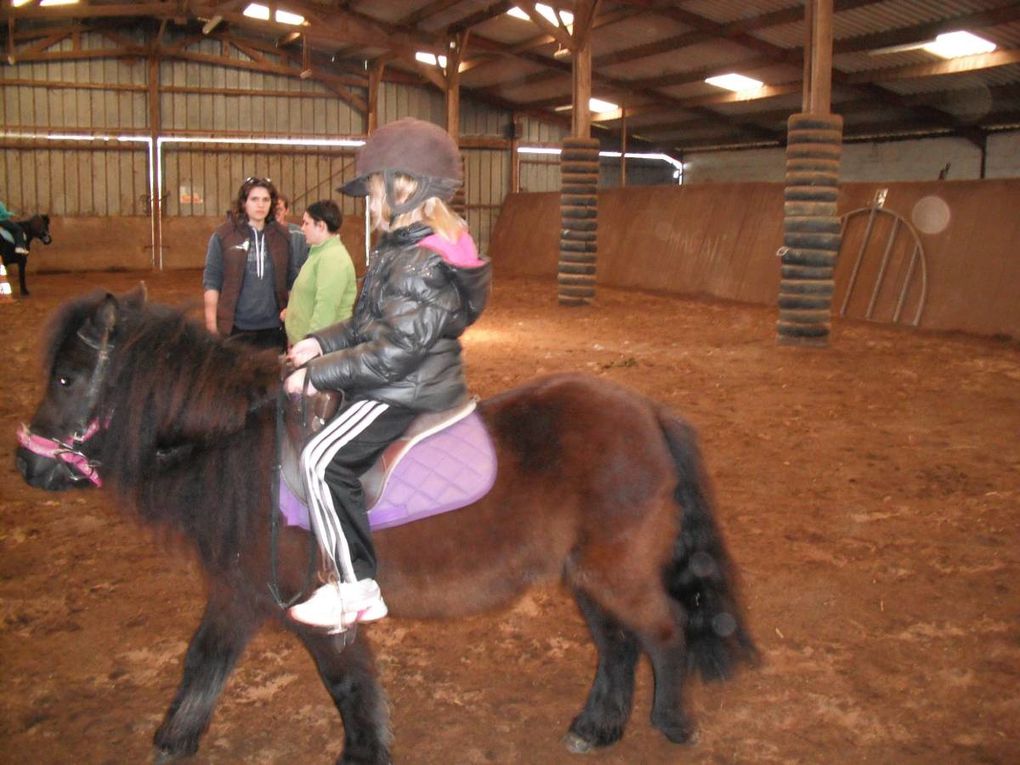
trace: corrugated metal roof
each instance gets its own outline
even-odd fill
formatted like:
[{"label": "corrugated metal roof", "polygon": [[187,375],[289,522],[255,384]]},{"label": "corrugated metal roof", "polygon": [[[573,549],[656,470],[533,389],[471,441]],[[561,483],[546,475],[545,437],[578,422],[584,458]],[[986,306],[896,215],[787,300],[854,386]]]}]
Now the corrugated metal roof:
[{"label": "corrugated metal roof", "polygon": [[[592,30],[593,94],[625,103],[630,111],[628,125],[661,150],[695,148],[701,143],[779,143],[785,140],[785,119],[800,108],[805,30],[803,0],[690,0],[671,4],[602,0]],[[833,108],[844,115],[846,136],[893,132],[897,129],[941,134],[947,130],[969,136],[1016,120],[1020,109],[1020,3],[1003,0],[834,0]],[[559,117],[552,108],[571,100],[571,59],[553,56],[562,45],[536,23],[507,16],[504,5],[487,0],[304,0],[299,6],[310,20],[307,42],[320,70],[346,76],[364,76],[364,59],[384,59],[386,78],[428,83],[413,60],[414,50],[440,50],[456,31],[470,30],[461,81],[462,95],[525,113]],[[14,20],[14,51],[31,49],[41,38],[32,31],[65,23],[126,35],[133,29],[146,30],[150,40],[162,20],[198,35],[204,20],[191,15],[188,4],[166,3],[166,11],[154,12],[150,2],[135,16],[122,0],[84,0],[76,6],[6,10]],[[962,25],[998,44],[994,55],[949,65],[925,51],[900,48]],[[280,43],[281,27],[269,28],[225,7],[217,36],[225,40],[258,41],[265,47]],[[702,82],[705,76],[731,71],[752,75],[770,87],[753,97],[736,100]],[[620,129],[622,122],[600,122],[598,135]],[[287,50],[292,59],[301,57],[300,40]],[[561,7],[574,7],[570,0],[546,0]],[[65,38],[53,51],[72,46]]]}]

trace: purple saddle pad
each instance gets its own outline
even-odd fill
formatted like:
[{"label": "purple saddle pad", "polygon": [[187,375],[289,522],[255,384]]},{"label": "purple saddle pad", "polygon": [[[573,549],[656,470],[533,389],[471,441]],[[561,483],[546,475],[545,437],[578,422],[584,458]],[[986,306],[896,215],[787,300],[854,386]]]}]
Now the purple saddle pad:
[{"label": "purple saddle pad", "polygon": [[[417,442],[402,456],[389,473],[381,496],[369,510],[369,518],[372,529],[377,530],[389,528],[461,508],[483,497],[491,488],[496,478],[496,455],[488,434],[478,413],[473,412],[452,425]],[[307,506],[291,491],[286,482],[280,480],[279,507],[288,525],[310,529]]]}]

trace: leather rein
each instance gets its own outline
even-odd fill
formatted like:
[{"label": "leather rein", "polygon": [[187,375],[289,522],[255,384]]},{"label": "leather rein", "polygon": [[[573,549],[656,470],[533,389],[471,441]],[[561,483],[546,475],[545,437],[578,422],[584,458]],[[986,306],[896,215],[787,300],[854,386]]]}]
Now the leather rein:
[{"label": "leather rein", "polygon": [[[285,600],[279,591],[278,562],[279,528],[282,515],[280,507],[280,483],[282,479],[283,447],[283,439],[288,438],[285,420],[287,397],[283,382],[295,370],[285,364],[281,369],[281,384],[278,389],[275,410],[275,450],[274,463],[271,474],[270,531],[270,575],[268,586],[271,594],[278,607],[285,610],[304,598],[314,580],[315,575],[316,551],[315,544],[309,544],[309,556],[304,583],[299,591],[289,599]],[[310,381],[306,373],[304,388],[301,397],[301,413],[302,425],[307,431],[308,423],[308,393]]]}]

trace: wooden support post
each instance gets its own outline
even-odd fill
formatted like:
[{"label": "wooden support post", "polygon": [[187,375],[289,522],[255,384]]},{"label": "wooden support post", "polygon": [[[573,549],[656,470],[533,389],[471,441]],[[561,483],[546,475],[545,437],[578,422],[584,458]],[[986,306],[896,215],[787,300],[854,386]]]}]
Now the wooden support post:
[{"label": "wooden support post", "polygon": [[[445,91],[446,99],[447,132],[458,146],[460,145],[460,68],[466,49],[470,32],[465,30],[450,40],[447,47],[445,79],[446,85]],[[466,216],[467,212],[466,196],[467,194],[465,161],[462,153],[461,159],[464,182],[457,190],[451,202],[452,207],[462,216]]]},{"label": "wooden support post", "polygon": [[385,67],[385,61],[380,59],[372,63],[368,73],[368,98],[366,118],[366,126],[365,130],[366,134],[372,133],[378,126],[378,102],[379,92]]},{"label": "wooden support post", "polygon": [[519,116],[515,111],[511,116],[510,133],[510,152],[511,162],[510,171],[511,175],[510,180],[510,190],[515,193],[520,191],[520,159],[518,149],[520,141],[519,136],[520,132],[519,127]]},{"label": "wooden support post", "polygon": [[830,332],[834,267],[840,247],[842,230],[837,212],[840,160],[842,145],[842,117],[831,114],[832,18],[834,0],[808,0],[804,18],[809,35],[805,42],[803,113],[791,115],[788,122],[784,200],[784,246],[780,249],[781,275],[778,302],[777,341],[784,345],[827,346]]},{"label": "wooden support post", "polygon": [[16,62],[14,44],[15,25],[13,15],[8,18],[8,30],[6,45],[6,57],[8,65],[14,65]]},{"label": "wooden support post", "polygon": [[[591,49],[591,29],[598,0],[575,0],[573,30],[567,39],[572,56],[572,136],[563,139],[561,158],[561,202],[560,253],[558,265],[558,300],[562,306],[588,305],[595,298],[597,248],[597,189],[599,174],[599,141],[591,137],[591,114],[590,110],[592,62]],[[558,38],[563,39],[567,29],[561,24],[555,31]]]},{"label": "wooden support post", "polygon": [[580,138],[586,138],[590,136],[591,126],[590,100],[591,96],[591,47],[589,42],[581,48],[573,51],[573,105],[572,136]]},{"label": "wooden support post", "polygon": [[621,174],[620,187],[626,187],[627,183],[627,113],[625,105],[621,105],[621,147],[620,170]]},{"label": "wooden support post", "polygon": [[805,7],[805,34],[803,50],[802,75],[802,99],[801,112],[810,112],[810,99],[812,76],[812,63],[814,44],[813,13],[813,0],[807,0]]},{"label": "wooden support post", "polygon": [[833,0],[811,0],[809,4],[812,35],[810,96],[808,111],[815,114],[829,114],[831,109],[832,58],[833,36]]}]

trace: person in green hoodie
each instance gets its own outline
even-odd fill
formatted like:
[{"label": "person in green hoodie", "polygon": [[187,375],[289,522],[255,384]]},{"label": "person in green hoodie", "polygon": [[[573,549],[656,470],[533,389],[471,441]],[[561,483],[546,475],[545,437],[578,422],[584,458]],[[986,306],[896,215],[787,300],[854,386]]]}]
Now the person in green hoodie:
[{"label": "person in green hoodie", "polygon": [[351,257],[339,237],[342,214],[337,204],[331,200],[321,200],[309,205],[303,216],[301,229],[310,248],[308,256],[292,286],[288,305],[282,314],[289,344],[293,345],[315,331],[347,319],[351,316],[357,293],[356,273]]}]

